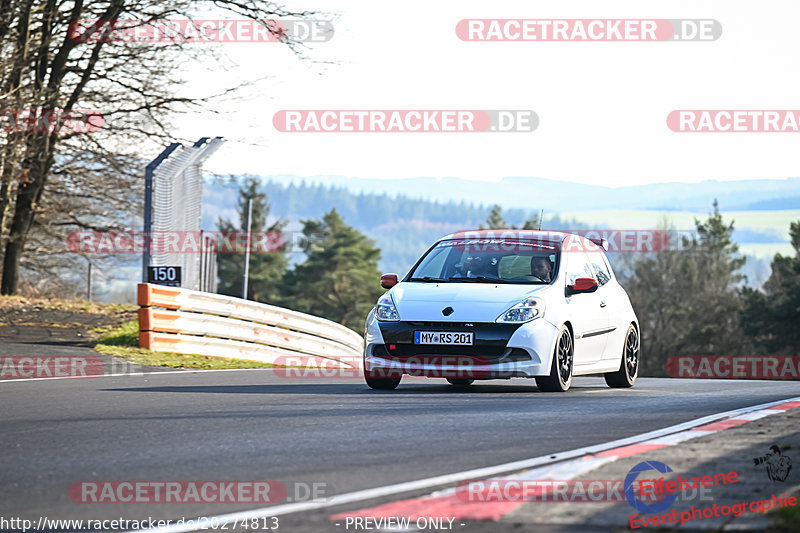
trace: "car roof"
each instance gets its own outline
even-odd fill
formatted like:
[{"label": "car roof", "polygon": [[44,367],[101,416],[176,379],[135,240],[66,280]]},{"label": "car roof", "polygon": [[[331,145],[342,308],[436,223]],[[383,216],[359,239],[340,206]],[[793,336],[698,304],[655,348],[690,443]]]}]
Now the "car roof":
[{"label": "car roof", "polygon": [[555,231],[512,229],[491,229],[487,230],[470,230],[457,232],[441,238],[439,241],[457,239],[501,239],[524,240],[534,240],[539,242],[558,243],[562,242],[566,236],[571,234]]}]

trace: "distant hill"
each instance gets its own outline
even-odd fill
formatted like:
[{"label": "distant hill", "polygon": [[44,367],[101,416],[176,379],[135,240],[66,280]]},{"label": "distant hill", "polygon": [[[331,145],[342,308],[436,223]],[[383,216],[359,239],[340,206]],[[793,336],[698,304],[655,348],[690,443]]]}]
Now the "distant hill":
[{"label": "distant hill", "polygon": [[[455,178],[418,178],[385,180],[328,176],[299,177],[282,175],[262,177],[275,215],[290,220],[289,230],[300,230],[302,219],[317,218],[335,206],[347,222],[374,239],[382,252],[381,271],[404,273],[418,256],[437,238],[457,230],[475,228],[485,221],[493,203],[503,206],[505,219],[511,224],[520,225],[544,209],[544,229],[614,228],[619,229],[653,228],[665,211],[678,230],[692,229],[694,218],[703,218],[710,210],[713,199],[718,198],[723,215],[735,218],[735,239],[749,259],[744,269],[750,285],[760,285],[769,274],[769,263],[774,253],[790,254],[793,250],[788,240],[788,220],[800,220],[800,179],[686,183],[668,183],[616,188],[555,181],[538,178],[510,177],[497,182],[479,182]],[[206,179],[203,197],[203,229],[215,229],[218,218],[236,219],[237,186],[227,177]],[[132,258],[115,270],[120,279],[112,277],[105,283],[108,301],[133,301],[140,274],[139,258]],[[302,261],[302,254],[292,254],[290,261]]]},{"label": "distant hill", "polygon": [[[288,231],[301,229],[301,220],[319,218],[334,206],[346,222],[375,240],[382,251],[381,269],[403,274],[423,252],[437,239],[452,232],[477,228],[486,221],[491,206],[462,202],[441,202],[411,198],[404,195],[361,193],[356,194],[341,186],[327,186],[302,182],[298,184],[269,181],[263,186],[271,204],[271,215],[291,221]],[[226,179],[207,182],[204,188],[203,227],[215,228],[218,218],[236,219],[237,186]],[[540,210],[513,208],[503,210],[504,219],[511,225],[520,226],[529,219],[540,217]],[[584,228],[589,226],[551,214],[544,216],[544,228],[549,229]]]},{"label": "distant hill", "polygon": [[785,210],[800,209],[800,196],[794,196],[796,197],[777,198],[755,202],[748,204],[747,210]]},{"label": "distant hill", "polygon": [[[263,177],[264,181],[286,184],[305,182],[346,188],[349,192],[397,195],[420,199],[443,202],[452,201],[486,205],[499,204],[507,208],[540,209],[553,213],[585,210],[650,209],[706,212],[715,197],[723,210],[745,210],[755,202],[782,201],[800,198],[800,178],[773,180],[704,181],[697,183],[672,182],[612,188],[598,183],[590,185],[529,177],[507,177],[497,182],[474,181],[457,178],[435,178],[423,177],[387,180],[336,176],[315,176],[300,178],[296,176],[279,175]],[[796,200],[793,206],[775,207],[770,209],[800,209],[800,204]]]},{"label": "distant hill", "polygon": [[[510,225],[521,226],[527,219],[539,217],[540,209],[545,209],[543,228],[552,230],[590,228],[642,229],[655,227],[665,212],[681,231],[694,228],[694,219],[706,216],[715,197],[723,197],[724,189],[742,190],[743,182],[705,182],[701,184],[648,185],[631,188],[650,198],[659,195],[666,196],[670,187],[687,190],[670,191],[668,194],[690,196],[692,186],[706,191],[711,195],[705,198],[699,193],[692,197],[697,204],[697,209],[681,209],[681,204],[669,204],[660,210],[653,206],[635,209],[630,206],[611,208],[616,202],[591,211],[574,207],[590,201],[592,195],[600,198],[616,190],[593,185],[587,199],[584,185],[558,183],[557,188],[572,196],[571,209],[556,210],[545,200],[552,191],[529,197],[525,207],[512,207],[520,202],[516,189],[509,186],[516,178],[493,184],[463,180],[448,180],[450,195],[440,199],[436,194],[443,194],[440,181],[423,178],[408,180],[356,180],[339,184],[275,177],[263,183],[272,207],[272,215],[291,221],[288,230],[299,230],[303,219],[318,218],[335,206],[344,220],[375,240],[382,253],[380,270],[403,274],[429,245],[442,236],[459,230],[474,229],[484,224],[493,203],[503,205],[503,217]],[[737,224],[734,238],[750,256],[745,271],[751,284],[761,284],[769,272],[769,260],[774,252],[789,250],[787,220],[794,219],[794,211],[750,211],[743,209],[735,212],[720,200],[723,215],[730,212]],[[204,228],[213,229],[219,217],[234,219],[236,215],[237,186],[228,178],[207,181],[204,191]],[[787,190],[800,184],[800,180],[747,181],[752,190],[727,196],[750,204],[766,191]],[[460,199],[473,185],[484,191],[487,185],[496,190],[481,202]],[[374,192],[357,187],[368,183],[386,185],[385,189]],[[423,198],[419,198],[420,184],[432,185]],[[497,190],[505,192],[505,201],[490,202],[489,198],[498,198]],[[633,195],[630,190],[624,190],[622,197]],[[303,257],[297,256],[289,258],[295,262]],[[774,198],[774,206],[784,206]],[[541,186],[546,180],[533,180]]]}]

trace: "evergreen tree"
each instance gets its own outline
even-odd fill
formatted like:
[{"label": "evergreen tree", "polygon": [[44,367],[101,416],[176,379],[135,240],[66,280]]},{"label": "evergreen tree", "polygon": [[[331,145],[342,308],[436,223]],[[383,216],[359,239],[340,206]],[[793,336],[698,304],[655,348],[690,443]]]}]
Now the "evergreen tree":
[{"label": "evergreen tree", "polygon": [[[251,244],[247,298],[261,303],[280,304],[282,292],[282,281],[288,265],[281,233],[286,224],[285,220],[279,219],[267,226],[271,207],[266,195],[259,190],[259,181],[255,178],[248,176],[240,186],[237,209],[239,216],[238,225],[230,220],[219,219],[218,224],[221,234],[235,235],[244,233],[247,227],[248,201],[252,198],[251,241],[259,237],[259,233],[266,233],[266,247],[257,248]],[[241,239],[230,238],[234,249],[233,253],[221,253],[217,254],[218,272],[218,293],[238,297],[242,297],[245,252],[246,246]]]},{"label": "evergreen tree", "polygon": [[[743,278],[738,272],[746,259],[737,255],[738,248],[731,238],[734,227],[733,222],[725,225],[715,200],[713,211],[705,221],[695,220],[696,236],[682,239],[677,245],[648,257],[639,258],[633,265],[629,276],[624,283],[640,322],[642,349],[642,373],[648,375],[665,375],[665,363],[669,357],[680,355],[731,355],[745,352],[745,340],[739,326],[742,304],[737,287]],[[671,235],[670,241],[674,243],[674,233],[669,227],[661,227]]]},{"label": "evergreen tree", "polygon": [[487,227],[485,228],[481,225],[480,229],[508,229],[508,224],[504,219],[502,215],[502,209],[500,205],[496,204],[492,206],[491,211],[489,215],[486,220]]},{"label": "evergreen tree", "polygon": [[540,212],[539,216],[534,215],[526,220],[523,224],[520,229],[525,230],[538,230],[543,222],[540,218],[544,215]]},{"label": "evergreen tree", "polygon": [[361,332],[365,318],[383,291],[379,285],[380,273],[377,266],[380,258],[380,250],[374,246],[374,242],[351,226],[347,225],[336,210],[332,209],[319,220],[303,220],[304,250],[308,257],[304,262],[295,266],[286,276],[286,282],[288,297],[285,305],[299,311],[326,318]]},{"label": "evergreen tree", "polygon": [[745,311],[742,316],[742,327],[745,333],[752,341],[757,350],[762,353],[785,355],[798,355],[800,351],[800,290],[800,220],[790,223],[791,243],[795,252],[794,257],[776,254],[771,265],[772,273],[763,287],[763,292],[748,288],[742,289],[745,303]]},{"label": "evergreen tree", "polygon": [[734,222],[724,224],[716,199],[713,204],[713,213],[703,222],[695,220],[697,237],[687,241],[691,264],[688,270],[696,279],[692,280],[691,291],[685,295],[692,302],[695,311],[688,325],[689,344],[686,349],[694,349],[698,355],[728,355],[742,352],[745,340],[739,325],[743,304],[738,288],[745,279],[739,272],[747,260],[738,253],[738,246],[732,240]]}]

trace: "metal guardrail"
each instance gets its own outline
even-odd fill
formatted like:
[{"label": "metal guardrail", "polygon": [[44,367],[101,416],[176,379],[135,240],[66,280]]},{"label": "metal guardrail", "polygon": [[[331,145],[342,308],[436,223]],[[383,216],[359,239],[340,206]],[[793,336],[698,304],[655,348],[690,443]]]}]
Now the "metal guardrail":
[{"label": "metal guardrail", "polygon": [[336,361],[343,367],[353,367],[361,358],[363,340],[360,335],[341,325],[325,319],[274,306],[222,295],[178,288],[143,283],[138,285],[139,323],[139,347],[162,351],[271,362],[281,357],[303,355]]},{"label": "metal guardrail", "polygon": [[[203,137],[191,146],[173,143],[145,168],[144,234],[149,236],[154,232],[200,232],[202,220],[202,165],[223,143],[225,139]],[[181,286],[198,290],[215,291],[217,278],[216,251],[213,241],[200,237],[200,253],[188,253],[166,248],[155,250],[146,248],[142,256],[142,281],[148,281],[147,270],[149,266],[165,266],[182,267]]]}]

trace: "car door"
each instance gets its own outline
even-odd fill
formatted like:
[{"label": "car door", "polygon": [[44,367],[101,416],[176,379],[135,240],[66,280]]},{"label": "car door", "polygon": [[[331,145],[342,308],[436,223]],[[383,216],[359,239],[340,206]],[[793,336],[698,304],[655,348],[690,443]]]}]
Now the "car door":
[{"label": "car door", "polygon": [[[573,326],[575,336],[574,343],[575,348],[574,357],[576,366],[599,362],[603,357],[606,345],[609,320],[603,291],[599,287],[596,292],[576,294],[566,297],[568,317]],[[571,286],[577,278],[590,278],[598,280],[587,253],[580,251],[572,251],[564,253],[567,259],[566,284]]]},{"label": "car door", "polygon": [[595,273],[599,286],[596,293],[600,299],[599,304],[603,309],[606,316],[606,333],[602,334],[606,341],[604,347],[603,359],[620,359],[621,342],[615,342],[623,332],[619,331],[619,326],[624,308],[624,302],[621,287],[613,278],[610,266],[604,253],[599,251],[586,254]]}]

